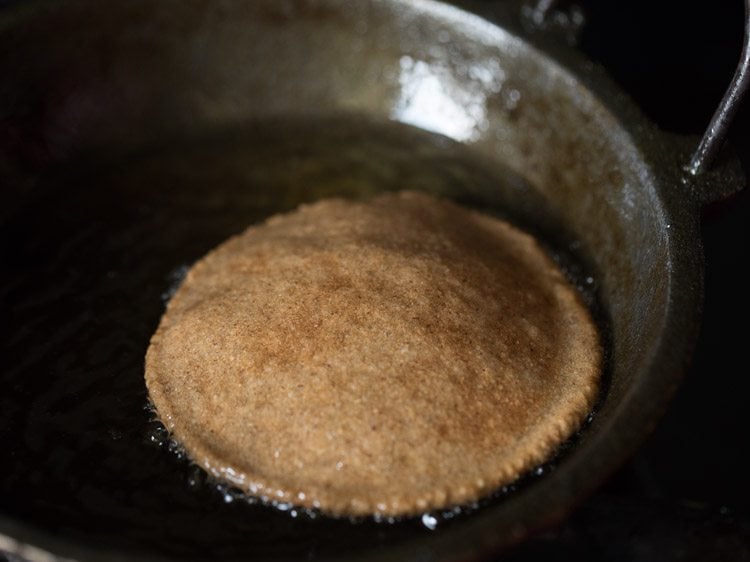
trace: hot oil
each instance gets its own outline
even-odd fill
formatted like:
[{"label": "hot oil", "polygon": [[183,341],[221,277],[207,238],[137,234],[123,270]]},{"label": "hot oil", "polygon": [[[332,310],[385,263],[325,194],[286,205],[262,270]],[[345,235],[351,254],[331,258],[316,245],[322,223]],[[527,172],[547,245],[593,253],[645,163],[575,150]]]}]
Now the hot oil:
[{"label": "hot oil", "polygon": [[595,278],[573,234],[557,223],[535,191],[509,170],[476,156],[469,147],[410,127],[349,117],[265,122],[199,139],[184,139],[126,154],[104,153],[82,158],[45,176],[31,200],[0,227],[3,263],[8,267],[0,282],[4,319],[0,356],[5,391],[0,396],[0,446],[6,454],[6,477],[0,480],[0,501],[10,515],[56,531],[63,524],[66,536],[119,549],[154,549],[161,554],[237,558],[347,554],[401,541],[461,518],[464,512],[493,507],[515,489],[553,469],[555,461],[478,504],[381,525],[370,519],[356,523],[295,511],[290,505],[274,509],[247,501],[234,491],[206,480],[154,422],[143,378],[143,358],[166,303],[191,264],[226,238],[271,215],[328,196],[363,198],[382,191],[422,190],[506,219],[537,236],[577,285],[598,319]]}]

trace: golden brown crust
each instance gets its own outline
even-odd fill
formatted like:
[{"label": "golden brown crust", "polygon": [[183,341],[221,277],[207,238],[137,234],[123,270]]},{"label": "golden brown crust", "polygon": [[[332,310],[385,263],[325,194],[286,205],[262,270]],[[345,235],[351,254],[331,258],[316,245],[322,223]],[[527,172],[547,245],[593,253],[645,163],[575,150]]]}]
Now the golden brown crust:
[{"label": "golden brown crust", "polygon": [[168,306],[146,355],[146,384],[161,419],[199,465],[251,493],[340,515],[410,514],[475,500],[546,459],[556,446],[578,428],[592,405],[598,386],[601,351],[595,326],[574,288],[532,237],[501,221],[421,193],[403,192],[360,202],[329,199],[268,220],[221,244],[194,266]]}]

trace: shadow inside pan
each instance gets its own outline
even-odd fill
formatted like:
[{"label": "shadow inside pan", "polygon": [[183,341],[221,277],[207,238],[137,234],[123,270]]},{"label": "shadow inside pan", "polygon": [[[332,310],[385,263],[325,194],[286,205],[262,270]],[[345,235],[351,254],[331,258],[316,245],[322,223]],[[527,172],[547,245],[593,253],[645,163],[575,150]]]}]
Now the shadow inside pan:
[{"label": "shadow inside pan", "polygon": [[[387,524],[367,520],[355,522],[255,504],[209,480],[168,442],[162,426],[152,421],[143,376],[143,357],[167,300],[191,264],[224,239],[273,214],[289,210],[303,202],[331,196],[364,197],[383,190],[414,189],[428,191],[506,218],[538,235],[581,290],[601,324],[607,324],[596,302],[596,282],[577,243],[519,177],[472,153],[466,145],[406,126],[348,115],[321,119],[260,121],[207,139],[181,141],[127,154],[100,154],[53,169],[0,227],[0,256],[4,271],[0,283],[2,330],[0,352],[3,392],[0,398],[0,447],[5,457],[0,485],[0,504],[8,515],[77,542],[100,545],[101,549],[154,556],[228,559],[352,557],[445,529],[468,516],[459,510]],[[468,512],[501,502],[512,490],[505,489]],[[519,485],[543,475],[542,466]]]}]

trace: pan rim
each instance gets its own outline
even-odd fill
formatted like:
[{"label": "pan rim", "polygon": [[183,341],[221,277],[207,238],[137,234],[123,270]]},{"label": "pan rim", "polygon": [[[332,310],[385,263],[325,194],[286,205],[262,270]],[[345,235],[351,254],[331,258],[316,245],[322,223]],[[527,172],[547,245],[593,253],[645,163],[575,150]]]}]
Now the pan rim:
[{"label": "pan rim", "polygon": [[[647,120],[625,94],[600,69],[595,68],[576,51],[558,45],[552,50],[545,48],[550,38],[525,35],[521,29],[508,22],[494,23],[478,14],[439,0],[419,0],[409,5],[415,9],[424,8],[442,14],[468,16],[484,25],[501,30],[555,61],[558,71],[586,87],[597,100],[607,100],[606,107],[614,116],[644,165],[645,182],[653,185],[667,224],[676,226],[668,232],[665,240],[672,274],[669,280],[667,313],[663,319],[662,337],[649,361],[649,367],[644,373],[644,381],[656,386],[660,401],[646,400],[653,392],[653,386],[642,384],[634,389],[623,414],[611,422],[623,425],[625,413],[639,414],[650,421],[650,426],[626,433],[616,444],[600,445],[596,450],[601,458],[606,448],[619,451],[606,460],[601,459],[600,475],[589,481],[570,479],[568,496],[582,500],[598,488],[602,481],[628,458],[643,439],[643,431],[650,432],[681,379],[697,336],[702,298],[703,276],[702,247],[698,244],[680,244],[679,239],[700,240],[696,202],[682,200],[666,187],[673,178],[660,174],[654,163],[665,151],[676,150],[676,145]],[[86,548],[48,532],[15,520],[0,513],[0,541],[6,536],[17,543],[20,555],[26,545],[49,545],[53,551],[82,560],[132,560],[117,552]],[[435,558],[448,552],[445,544],[455,533],[448,530],[441,535],[415,539],[393,548],[403,554],[417,550],[422,542],[431,543],[428,548]],[[504,546],[507,541],[497,540],[490,544],[464,537],[476,555]],[[564,516],[572,509],[571,502],[560,499],[557,503],[558,511],[541,518],[545,525]],[[518,528],[509,533],[510,542],[530,531],[520,523]],[[656,157],[641,150],[643,146],[661,147]],[[48,0],[32,0],[33,7],[58,5]],[[486,531],[469,529],[464,534],[476,539]],[[0,33],[5,27],[2,21],[12,9],[0,14]],[[663,376],[664,367],[669,365],[669,376]],[[686,323],[693,326],[693,330],[683,330]],[[473,527],[468,519],[463,527]],[[574,472],[575,466],[568,466],[568,472]]]}]

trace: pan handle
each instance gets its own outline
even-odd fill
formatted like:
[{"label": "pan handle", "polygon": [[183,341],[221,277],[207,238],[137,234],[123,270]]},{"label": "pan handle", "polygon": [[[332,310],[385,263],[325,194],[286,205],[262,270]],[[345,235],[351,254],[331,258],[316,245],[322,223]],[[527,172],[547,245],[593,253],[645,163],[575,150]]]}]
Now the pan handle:
[{"label": "pan handle", "polygon": [[[689,163],[684,167],[685,171],[694,176],[698,176],[711,169],[725,141],[733,119],[737,113],[743,97],[750,86],[750,0],[745,0],[745,26],[742,53],[737,68],[730,84]],[[535,26],[542,27],[550,20],[553,10],[560,4],[560,0],[537,0],[534,4],[527,7],[524,14]]]},{"label": "pan handle", "polygon": [[711,167],[726,138],[731,123],[750,84],[750,0],[745,0],[745,27],[742,54],[738,65],[729,87],[712,118],[705,133],[690,161],[685,170],[694,175],[699,175]]}]

